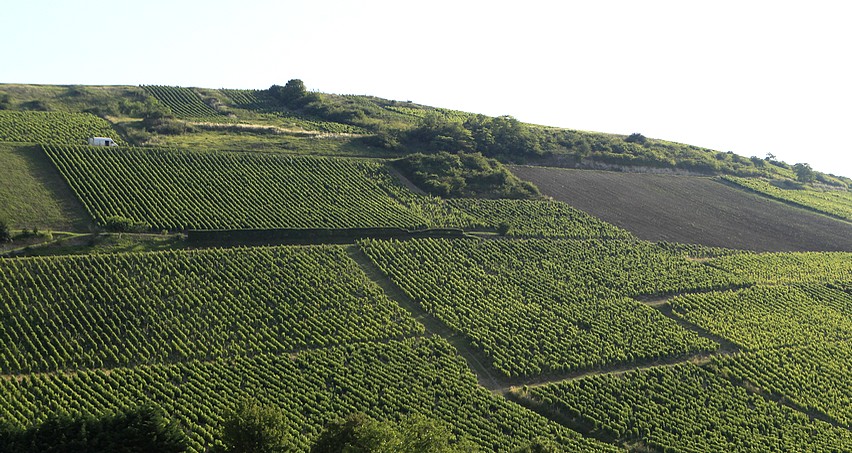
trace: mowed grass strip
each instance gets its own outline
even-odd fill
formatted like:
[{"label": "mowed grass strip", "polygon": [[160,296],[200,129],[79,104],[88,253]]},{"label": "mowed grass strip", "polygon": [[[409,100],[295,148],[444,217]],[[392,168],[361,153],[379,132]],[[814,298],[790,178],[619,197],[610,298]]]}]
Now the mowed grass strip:
[{"label": "mowed grass strip", "polygon": [[84,230],[89,221],[85,212],[51,163],[37,146],[20,144],[0,143],[0,166],[2,173],[0,180],[0,219],[7,221],[11,228],[23,229],[60,230]]}]

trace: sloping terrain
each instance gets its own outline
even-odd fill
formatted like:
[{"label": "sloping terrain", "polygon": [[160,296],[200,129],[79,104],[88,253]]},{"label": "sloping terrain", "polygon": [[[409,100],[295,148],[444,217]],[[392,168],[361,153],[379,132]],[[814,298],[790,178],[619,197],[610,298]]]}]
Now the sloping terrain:
[{"label": "sloping terrain", "polygon": [[645,174],[514,166],[511,170],[519,177],[535,183],[543,193],[627,230],[644,240],[695,243],[704,245],[762,251],[852,251],[852,224],[793,207],[727,186],[712,178],[700,177]]},{"label": "sloping terrain", "polygon": [[0,143],[0,168],[2,172],[0,179],[0,219],[8,221],[10,228],[62,230],[85,230],[90,221],[82,207],[69,190],[56,169],[36,145]]}]

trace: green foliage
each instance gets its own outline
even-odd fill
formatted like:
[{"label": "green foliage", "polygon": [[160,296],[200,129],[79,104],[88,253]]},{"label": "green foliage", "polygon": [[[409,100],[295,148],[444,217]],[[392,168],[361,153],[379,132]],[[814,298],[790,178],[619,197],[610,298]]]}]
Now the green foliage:
[{"label": "green foliage", "polygon": [[117,143],[121,143],[119,136],[107,121],[87,113],[41,112],[0,111],[0,141],[66,144],[85,144],[88,137],[99,136],[112,137]]},{"label": "green foliage", "polygon": [[285,155],[224,152],[199,152],[144,148],[96,148],[47,146],[45,150],[93,218],[102,226],[109,217],[118,216],[149,224],[154,230],[274,228],[312,228],[417,227],[426,222],[392,199],[383,186],[391,180],[380,162],[337,158],[297,157]]},{"label": "green foliage", "polygon": [[808,345],[741,353],[729,356],[721,356],[714,358],[710,365],[711,369],[739,383],[746,383],[755,386],[772,395],[791,402],[801,410],[818,412],[847,427],[852,427],[852,378],[852,344],[849,340],[833,343],[812,343]]},{"label": "green foliage", "polygon": [[288,425],[285,414],[280,408],[269,405],[265,406],[254,400],[246,400],[239,403],[235,410],[226,415],[222,425],[222,440],[225,452],[234,453],[275,453],[289,450],[292,445],[292,439],[287,429]]},{"label": "green foliage", "polygon": [[466,363],[444,339],[431,337],[386,342],[355,342],[346,346],[316,349],[281,355],[260,354],[208,361],[190,361],[167,364],[103,370],[86,369],[72,374],[59,373],[23,376],[19,379],[0,379],[0,419],[12,426],[22,427],[41,422],[59,410],[72,415],[96,415],[148,403],[160,408],[183,427],[189,437],[189,451],[201,453],[212,447],[219,438],[224,415],[235,409],[241,400],[254,399],[263,405],[279,407],[285,415],[286,433],[292,441],[291,450],[306,451],[335,414],[346,414],[361,411],[376,419],[389,420],[404,414],[421,414],[451,427],[454,435],[467,438],[489,451],[510,451],[539,438],[554,440],[563,450],[590,452],[619,450],[605,444],[583,438],[578,434],[491,393],[478,385]]},{"label": "green foliage", "polygon": [[434,154],[415,153],[393,163],[414,183],[431,194],[447,197],[524,198],[540,197],[540,192],[533,184],[520,180],[496,160],[487,158],[480,153],[468,154],[452,154],[445,152]]},{"label": "green foliage", "polygon": [[814,181],[816,177],[814,170],[806,163],[798,163],[793,166],[798,181],[804,183],[810,183]]},{"label": "green foliage", "polygon": [[410,297],[453,329],[469,337],[474,345],[490,358],[492,367],[508,376],[527,375],[592,368],[598,366],[716,349],[718,345],[682,328],[650,307],[624,297],[731,286],[733,282],[723,272],[669,253],[649,243],[611,240],[578,241],[564,240],[517,240],[420,239],[405,241],[366,240],[359,243],[367,255]]},{"label": "green foliage", "polygon": [[656,451],[714,451],[723,452],[778,451],[844,451],[852,444],[852,431],[833,427],[826,423],[809,419],[806,415],[756,395],[692,364],[627,372],[622,375],[601,375],[533,388],[530,392],[530,400],[573,418],[590,427],[596,437],[623,442],[641,441]]},{"label": "green foliage", "polygon": [[479,451],[476,445],[467,441],[460,445],[447,426],[435,420],[416,415],[405,417],[399,424],[377,421],[362,413],[354,413],[343,419],[334,421],[329,424],[311,448],[312,453],[382,452],[391,453],[445,453],[467,451]]},{"label": "green foliage", "polygon": [[722,179],[747,189],[752,190],[772,198],[797,205],[847,220],[852,221],[852,191],[846,190],[822,190],[804,187],[793,190],[783,187],[778,184],[761,179],[742,178],[723,176]]},{"label": "green foliage", "polygon": [[283,87],[276,85],[271,86],[268,91],[271,97],[290,109],[299,109],[313,102],[321,102],[321,98],[317,93],[308,93],[305,84],[299,79],[291,79]]},{"label": "green foliage", "polygon": [[813,342],[852,339],[852,296],[825,286],[812,284],[755,286],[740,290],[676,296],[669,302],[678,316],[715,334],[724,337],[748,350],[807,344]]},{"label": "green foliage", "polygon": [[495,228],[502,235],[521,237],[565,238],[584,239],[596,238],[629,239],[634,237],[628,232],[560,202],[545,200],[493,200],[473,198],[447,200],[445,203],[479,220],[485,225]]},{"label": "green foliage", "polygon": [[22,430],[11,428],[0,430],[0,451],[24,453],[61,452],[145,453],[152,452],[185,452],[188,446],[188,438],[175,423],[168,421],[160,410],[148,405],[140,407],[98,417],[90,415],[82,416],[54,415],[48,418],[41,423]]},{"label": "green foliage", "polygon": [[417,126],[407,132],[405,139],[409,146],[431,152],[445,151],[450,152],[467,152],[476,151],[482,154],[512,161],[531,156],[542,155],[549,137],[540,129],[534,129],[509,116],[503,116],[494,118],[481,115],[470,115],[464,122],[450,119],[438,111],[428,111],[422,118]]},{"label": "green foliage", "polygon": [[8,222],[4,219],[0,218],[0,243],[12,242],[12,239]]},{"label": "green foliage", "polygon": [[423,328],[385,295],[338,246],[224,249],[30,258],[0,261],[0,345],[0,373],[8,374],[155,363],[173,360],[207,359],[252,353],[289,351],[297,348],[401,337],[422,332]]},{"label": "green foliage", "polygon": [[624,139],[624,140],[629,143],[637,143],[643,145],[647,142],[647,138],[640,133],[633,133]]},{"label": "green foliage", "polygon": [[151,229],[150,225],[121,216],[110,216],[103,219],[103,225],[106,230],[112,232],[144,232]]},{"label": "green foliage", "polygon": [[206,104],[200,95],[191,88],[168,86],[149,85],[141,87],[147,93],[158,101],[162,105],[167,107],[169,112],[182,119],[220,119],[224,117],[217,110]]},{"label": "green foliage", "polygon": [[789,253],[736,254],[717,258],[711,261],[711,265],[733,275],[738,279],[751,283],[779,284],[790,283],[833,283],[839,281],[848,281],[852,272],[852,253],[846,252],[797,252]]}]

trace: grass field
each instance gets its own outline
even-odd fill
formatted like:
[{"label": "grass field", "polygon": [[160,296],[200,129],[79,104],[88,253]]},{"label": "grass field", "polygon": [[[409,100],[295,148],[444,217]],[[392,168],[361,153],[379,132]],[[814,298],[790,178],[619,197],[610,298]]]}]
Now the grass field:
[{"label": "grass field", "polygon": [[33,145],[19,145],[0,142],[0,166],[2,173],[0,180],[0,219],[5,219],[13,229],[87,230],[88,218],[82,208],[65,185],[57,171],[39,148]]},{"label": "grass field", "polygon": [[645,240],[682,242],[759,251],[852,251],[852,225],[727,186],[711,178],[516,166],[511,169],[518,176],[536,184],[543,193],[627,230]]}]

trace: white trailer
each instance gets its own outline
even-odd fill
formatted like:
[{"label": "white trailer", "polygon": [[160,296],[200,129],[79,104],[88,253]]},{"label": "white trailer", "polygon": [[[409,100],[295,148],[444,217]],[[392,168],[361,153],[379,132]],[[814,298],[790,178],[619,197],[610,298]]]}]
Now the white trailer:
[{"label": "white trailer", "polygon": [[91,146],[119,146],[115,141],[108,137],[90,137],[88,140],[88,144]]}]

